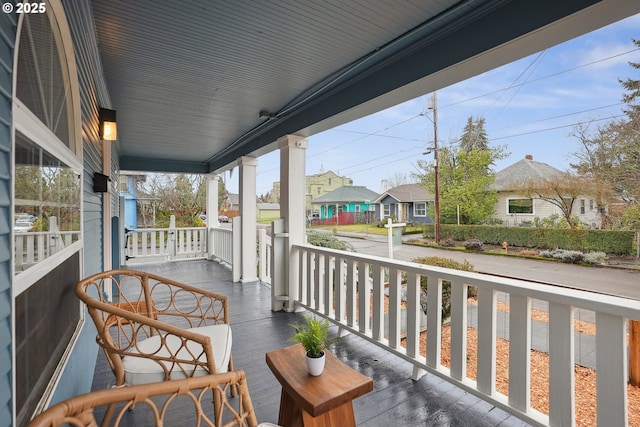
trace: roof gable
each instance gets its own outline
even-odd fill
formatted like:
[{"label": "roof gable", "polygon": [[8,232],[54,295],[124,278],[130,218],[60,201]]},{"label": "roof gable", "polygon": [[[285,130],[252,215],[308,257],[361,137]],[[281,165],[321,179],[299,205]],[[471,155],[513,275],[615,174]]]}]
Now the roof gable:
[{"label": "roof gable", "polygon": [[539,180],[560,175],[564,172],[545,163],[534,161],[530,155],[526,158],[521,160],[496,173],[496,178],[492,188],[498,191],[507,191],[519,188],[522,183],[527,180]]},{"label": "roof gable", "polygon": [[406,184],[398,186],[388,190],[377,198],[375,201],[380,202],[387,197],[391,197],[399,202],[414,202],[418,201],[421,202],[435,199],[434,196],[427,191],[422,185],[413,183],[414,184]]},{"label": "roof gable", "polygon": [[346,185],[338,188],[326,194],[311,201],[312,204],[331,203],[358,202],[374,201],[379,195],[379,194],[363,186],[356,186]]}]

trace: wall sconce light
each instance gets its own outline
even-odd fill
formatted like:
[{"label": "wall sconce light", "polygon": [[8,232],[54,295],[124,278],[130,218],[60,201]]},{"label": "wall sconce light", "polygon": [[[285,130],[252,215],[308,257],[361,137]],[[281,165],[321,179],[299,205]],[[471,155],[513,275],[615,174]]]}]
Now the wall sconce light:
[{"label": "wall sconce light", "polygon": [[116,111],[102,108],[100,108],[99,112],[100,130],[99,128],[101,140],[114,141],[117,139]]},{"label": "wall sconce light", "polygon": [[93,187],[94,192],[99,193],[103,193],[108,191],[109,190],[108,186],[108,182],[110,182],[111,181],[109,177],[109,176],[96,172],[94,172]]}]

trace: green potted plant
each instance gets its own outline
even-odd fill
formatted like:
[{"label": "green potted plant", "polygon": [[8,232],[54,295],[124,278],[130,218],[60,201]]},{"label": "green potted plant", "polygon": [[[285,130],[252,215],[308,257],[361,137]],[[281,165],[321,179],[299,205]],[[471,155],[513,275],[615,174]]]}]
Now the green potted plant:
[{"label": "green potted plant", "polygon": [[317,319],[311,316],[304,316],[306,323],[298,325],[289,325],[295,330],[295,335],[288,339],[291,342],[297,342],[302,344],[306,352],[307,367],[311,375],[316,376],[320,375],[324,369],[325,359],[325,354],[324,350],[333,343],[339,341],[340,337],[329,338],[329,321],[325,319]]}]

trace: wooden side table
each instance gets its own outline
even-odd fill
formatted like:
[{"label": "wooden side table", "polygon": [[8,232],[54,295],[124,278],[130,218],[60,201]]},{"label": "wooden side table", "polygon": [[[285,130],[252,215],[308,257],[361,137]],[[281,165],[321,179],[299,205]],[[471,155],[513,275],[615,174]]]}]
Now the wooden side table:
[{"label": "wooden side table", "polygon": [[278,424],[285,427],[310,426],[341,426],[348,427],[356,425],[352,402],[356,398],[373,390],[373,380],[347,366],[330,353],[326,351],[326,362],[324,372],[318,377],[309,375],[306,367],[305,352],[301,344],[297,345],[266,353],[266,363],[282,386]]}]

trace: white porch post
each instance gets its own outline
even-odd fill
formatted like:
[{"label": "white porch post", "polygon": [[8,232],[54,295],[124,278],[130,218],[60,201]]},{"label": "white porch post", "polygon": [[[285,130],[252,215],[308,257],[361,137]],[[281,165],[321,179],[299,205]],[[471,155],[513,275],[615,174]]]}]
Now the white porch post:
[{"label": "white porch post", "polygon": [[218,216],[219,207],[218,204],[218,192],[220,176],[216,174],[209,174],[207,177],[206,192],[206,203],[207,225],[207,258],[211,260],[214,255],[214,246],[212,229],[219,227]]},{"label": "white porch post", "polygon": [[239,177],[241,229],[241,282],[257,281],[257,244],[256,233],[257,225],[256,216],[257,212],[256,203],[256,177],[257,159],[253,157],[243,156],[238,161],[240,175]]},{"label": "white porch post", "polygon": [[284,221],[285,231],[288,235],[287,253],[289,257],[283,257],[288,266],[284,265],[285,277],[281,289],[287,292],[288,298],[284,305],[286,311],[296,310],[294,301],[298,299],[299,266],[295,258],[297,254],[291,252],[292,245],[304,244],[306,233],[305,209],[306,191],[305,157],[308,144],[307,138],[295,135],[287,135],[277,140],[280,151],[280,180],[281,186],[280,209],[280,216]]},{"label": "white porch post", "polygon": [[[107,191],[102,193],[103,223],[103,267],[105,271],[113,268],[112,261],[112,232],[111,219],[112,215],[111,208],[111,199],[112,185],[108,182]],[[103,147],[103,168],[102,173],[110,177],[111,175],[111,160],[112,152],[111,141],[104,140],[102,141]],[[121,266],[116,266],[114,267],[118,268]]]}]

